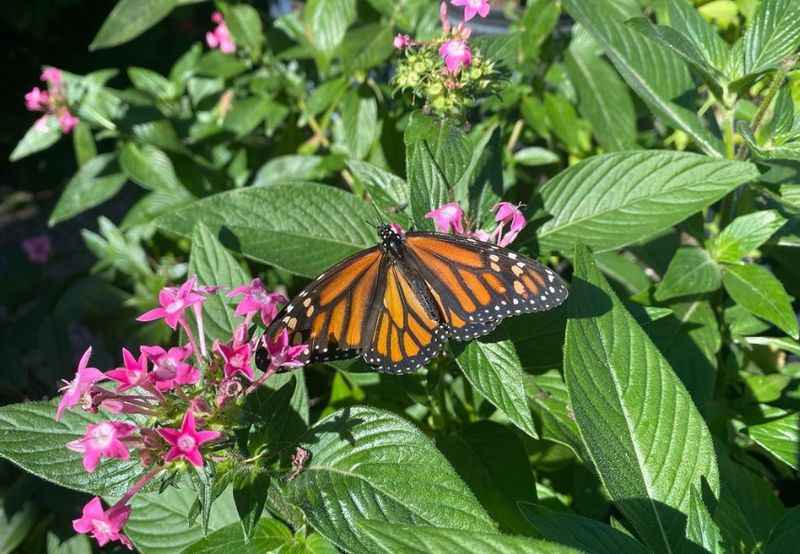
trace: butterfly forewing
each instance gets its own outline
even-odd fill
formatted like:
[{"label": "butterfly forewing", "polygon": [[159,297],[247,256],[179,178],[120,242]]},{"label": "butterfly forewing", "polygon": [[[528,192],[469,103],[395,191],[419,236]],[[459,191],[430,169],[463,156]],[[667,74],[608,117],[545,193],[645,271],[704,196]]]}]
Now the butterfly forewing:
[{"label": "butterfly forewing", "polygon": [[469,238],[431,233],[408,233],[405,243],[409,263],[416,265],[432,292],[445,322],[451,329],[451,336],[459,340],[466,340],[491,332],[504,317],[552,309],[566,300],[568,292],[564,283],[557,274],[535,260],[500,247]]}]

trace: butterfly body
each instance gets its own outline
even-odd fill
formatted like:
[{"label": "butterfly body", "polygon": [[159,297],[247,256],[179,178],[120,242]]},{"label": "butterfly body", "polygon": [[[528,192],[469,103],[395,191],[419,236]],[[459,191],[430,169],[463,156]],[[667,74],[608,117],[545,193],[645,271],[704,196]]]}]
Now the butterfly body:
[{"label": "butterfly body", "polygon": [[[390,373],[408,373],[416,370],[438,354],[448,339],[469,340],[489,333],[506,317],[555,308],[567,298],[567,287],[556,273],[536,261],[505,249],[469,238],[430,232],[412,232],[402,235],[387,224],[377,227],[381,242],[346,259],[325,272],[300,292],[280,313],[266,331],[267,337],[274,337],[286,329],[293,344],[309,344],[308,362],[319,362],[361,356],[366,363],[379,371]],[[266,362],[261,352],[259,366]]]}]

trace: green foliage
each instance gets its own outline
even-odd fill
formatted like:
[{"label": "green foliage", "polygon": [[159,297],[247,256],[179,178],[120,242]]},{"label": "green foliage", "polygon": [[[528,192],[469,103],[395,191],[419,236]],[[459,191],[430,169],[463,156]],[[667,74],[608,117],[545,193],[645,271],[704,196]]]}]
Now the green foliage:
[{"label": "green foliage", "polygon": [[[90,552],[89,542],[46,532],[49,521],[66,529],[81,507],[62,488],[116,500],[144,473],[139,461],[104,460],[95,473],[84,472],[80,455],[64,447],[104,416],[73,409],[56,423],[53,402],[31,402],[70,370],[77,341],[91,340],[104,370],[115,366],[120,345],[177,344],[157,324],[133,326],[132,317],[154,307],[159,290],[196,276],[200,285],[221,286],[203,305],[207,345],[228,341],[242,320],[226,292],[255,278],[291,297],[315,277],[352,253],[377,244],[376,222],[398,223],[406,229],[434,230],[428,212],[452,201],[462,206],[466,233],[493,229],[497,202],[521,203],[528,224],[510,248],[545,262],[570,284],[568,304],[552,311],[508,319],[487,337],[450,345],[418,374],[376,375],[361,361],[335,361],[273,376],[218,423],[231,437],[189,478],[174,463],[134,498],[126,532],[141,552],[485,552],[788,552],[797,547],[798,510],[785,505],[800,467],[800,349],[796,298],[800,291],[800,116],[797,71],[800,7],[797,1],[582,0],[507,2],[468,37],[474,62],[457,74],[446,73],[437,49],[461,29],[440,30],[439,3],[426,0],[307,0],[282,13],[245,0],[118,0],[89,47],[95,51],[173,30],[184,15],[211,27],[210,12],[220,10],[237,49],[230,55],[201,43],[183,45],[185,54],[158,67],[121,66],[78,75],[63,71],[63,106],[81,119],[66,150],[75,157],[48,214],[53,233],[68,232],[67,220],[83,226],[82,240],[97,260],[89,276],[27,264],[18,249],[2,258],[10,286],[0,301],[0,347],[9,367],[0,379],[0,457],[12,464],[0,466],[0,551]],[[51,113],[21,137],[9,160],[46,155],[65,133]],[[396,32],[411,35],[417,46],[401,51],[391,45]],[[62,371],[42,373],[43,358]],[[463,9],[448,4],[452,22]],[[85,216],[99,211],[96,228]],[[17,209],[14,197],[1,210]]]}]

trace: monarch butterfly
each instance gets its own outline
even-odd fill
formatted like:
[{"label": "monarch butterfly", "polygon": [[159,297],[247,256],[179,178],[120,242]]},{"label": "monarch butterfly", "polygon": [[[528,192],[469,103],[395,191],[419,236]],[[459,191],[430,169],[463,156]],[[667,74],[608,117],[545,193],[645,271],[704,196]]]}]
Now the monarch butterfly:
[{"label": "monarch butterfly", "polygon": [[[503,248],[471,238],[432,232],[409,232],[401,235],[388,224],[378,226],[380,244],[357,253],[332,267],[307,286],[280,312],[267,329],[266,336],[272,338],[287,330],[292,344],[309,344],[305,362],[319,362],[361,356],[366,363],[381,372],[396,374],[413,372],[436,356],[448,338],[465,341],[490,333],[505,317],[555,308],[567,298],[568,292],[564,282],[555,272],[536,261]],[[263,345],[256,353],[256,364],[263,369],[269,364],[269,355]]]}]

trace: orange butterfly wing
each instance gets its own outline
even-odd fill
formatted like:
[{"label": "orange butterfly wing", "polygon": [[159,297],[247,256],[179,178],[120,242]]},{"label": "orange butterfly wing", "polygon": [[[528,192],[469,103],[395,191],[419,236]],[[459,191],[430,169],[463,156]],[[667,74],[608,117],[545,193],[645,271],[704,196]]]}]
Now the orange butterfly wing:
[{"label": "orange butterfly wing", "polygon": [[436,301],[444,321],[450,328],[450,336],[458,340],[467,340],[490,332],[506,317],[551,309],[563,303],[569,292],[565,284],[557,274],[537,261],[506,249],[470,238],[434,233],[412,232],[407,234],[405,243],[406,251],[410,253],[410,263],[416,265]]}]

